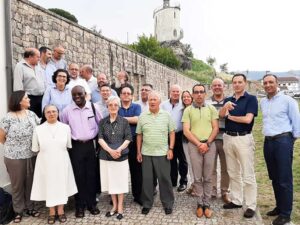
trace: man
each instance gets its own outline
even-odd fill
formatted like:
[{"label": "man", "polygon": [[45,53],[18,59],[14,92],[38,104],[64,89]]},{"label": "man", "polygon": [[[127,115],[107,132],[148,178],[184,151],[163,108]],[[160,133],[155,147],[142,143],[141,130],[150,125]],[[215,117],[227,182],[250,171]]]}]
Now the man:
[{"label": "man", "polygon": [[63,58],[63,57],[65,53],[65,49],[61,46],[58,46],[54,48],[53,52],[53,56],[50,61],[50,64],[54,65],[57,71],[58,68],[59,69],[63,69],[67,70],[67,63]]},{"label": "man", "polygon": [[117,92],[118,96],[120,96],[120,92],[122,87],[127,86],[129,86],[133,91],[134,93],[134,89],[133,86],[129,83],[129,79],[128,75],[126,71],[122,71],[118,72],[118,73],[116,77],[118,79],[115,79],[115,83],[112,84],[111,87],[113,89]]},{"label": "man", "polygon": [[[174,202],[174,197],[170,175],[170,161],[173,157],[173,151],[175,139],[175,125],[170,116],[166,111],[160,109],[161,98],[157,92],[153,91],[149,95],[149,111],[144,112],[139,118],[136,131],[137,135],[137,158],[138,162],[142,163],[142,176],[143,180],[142,191],[142,201],[143,203],[142,214],[148,214],[153,204],[153,195],[154,191],[153,182],[153,173],[155,173],[158,179],[160,194],[160,198],[166,214],[171,214]],[[168,146],[168,135],[170,140]]]},{"label": "man", "polygon": [[142,113],[143,112],[144,112],[148,110],[149,109],[148,98],[149,93],[153,90],[153,86],[150,84],[146,84],[148,83],[144,84],[143,83],[141,90],[140,96],[140,100],[135,102],[141,106]]},{"label": "man", "polygon": [[263,118],[263,134],[265,135],[264,146],[264,155],[267,166],[269,177],[272,182],[276,203],[276,207],[267,213],[268,216],[279,216],[271,223],[274,225],[282,225],[290,222],[293,203],[293,176],[292,172],[293,150],[295,139],[300,137],[300,127],[299,108],[297,103],[294,99],[287,95],[284,95],[283,92],[278,92],[278,80],[276,76],[272,74],[268,74],[263,77],[263,84],[267,97],[261,100],[261,107]]},{"label": "man", "polygon": [[[227,171],[227,167],[225,155],[223,147],[223,136],[225,128],[225,122],[223,118],[219,118],[219,132],[215,140],[216,149],[216,153],[214,169],[212,179],[213,188],[212,193],[212,198],[217,197],[217,165],[218,155],[220,160],[221,174],[221,180],[220,185],[222,200],[223,198],[224,203],[229,203],[230,201],[228,196],[229,190],[229,176]],[[211,87],[213,94],[211,98],[206,100],[207,105],[208,104],[212,104],[218,111],[223,106],[225,97],[224,94],[224,90],[225,86],[223,80],[219,78],[215,78],[212,82]]]},{"label": "man", "polygon": [[93,92],[97,87],[97,80],[94,76],[93,73],[93,69],[91,65],[85,65],[81,67],[80,72],[81,77],[86,80],[87,83],[90,88],[91,92]]},{"label": "man", "polygon": [[79,85],[83,87],[84,87],[86,94],[86,100],[90,100],[91,98],[91,92],[90,88],[85,80],[80,77],[79,74],[79,65],[75,63],[70,63],[68,68],[70,76],[70,81],[68,85],[70,89],[71,89],[76,86]]},{"label": "man", "polygon": [[44,91],[46,87],[45,84],[45,80],[43,75],[37,66],[40,58],[40,52],[35,48],[27,48],[24,53],[24,57],[16,66],[14,72],[13,90],[15,91],[19,90],[23,90],[27,92],[28,96],[30,99],[30,110],[36,113],[37,116],[41,118],[43,113],[41,111],[42,107],[41,105]]},{"label": "man", "polygon": [[128,146],[129,152],[128,158],[131,177],[132,193],[135,202],[136,202],[142,206],[142,202],[140,198],[142,186],[142,171],[141,164],[137,160],[136,155],[137,157],[136,134],[136,127],[138,120],[139,115],[140,116],[141,112],[141,108],[139,104],[132,103],[133,95],[133,90],[129,87],[123,87],[120,94],[121,104],[118,114],[128,120],[130,127],[132,136],[132,140]]},{"label": "man", "polygon": [[235,74],[232,79],[232,84],[234,92],[234,95],[225,99],[224,104],[219,113],[220,117],[225,119],[225,133],[223,137],[223,146],[226,158],[228,173],[230,178],[230,182],[232,201],[223,205],[224,210],[225,209],[241,208],[245,199],[246,209],[244,213],[244,218],[252,218],[255,214],[256,207],[257,187],[254,168],[254,155],[255,145],[252,133],[251,134],[254,122],[254,117],[257,116],[258,106],[257,100],[255,96],[248,94],[245,90],[247,84],[247,80],[245,74]]},{"label": "man", "polygon": [[[166,100],[161,104],[161,108],[170,113],[173,120],[176,124],[175,139],[175,144],[173,154],[174,157],[171,161],[171,178],[173,187],[177,187],[178,175],[178,171],[180,175],[179,187],[177,189],[178,192],[184,191],[187,187],[187,176],[188,168],[187,163],[183,149],[182,142],[182,137],[183,133],[182,128],[182,122],[181,122],[183,110],[183,105],[180,99],[181,91],[180,86],[175,84],[171,86],[170,91],[170,99]],[[179,162],[179,168],[178,164],[177,159]]]},{"label": "man", "polygon": [[101,118],[101,115],[97,107],[93,107],[90,102],[85,100],[86,94],[84,88],[81,86],[75,86],[72,90],[72,97],[74,102],[63,110],[61,118],[62,122],[69,125],[71,129],[72,143],[72,148],[69,152],[78,191],[75,197],[76,210],[75,215],[77,218],[81,218],[85,216],[84,210],[86,206],[92,215],[98,215],[100,212],[96,205],[96,165],[95,144],[94,142],[98,132],[98,125]]},{"label": "man", "polygon": [[182,118],[184,134],[188,140],[189,152],[194,175],[194,190],[197,196],[197,217],[202,217],[204,213],[207,219],[212,217],[212,210],[210,206],[210,201],[212,189],[212,173],[214,166],[214,162],[216,151],[215,143],[213,142],[218,132],[218,113],[214,106],[205,103],[205,96],[206,94],[205,85],[197,84],[192,88],[194,101],[191,106],[188,106],[185,110]]},{"label": "man", "polygon": [[112,94],[110,86],[107,84],[103,84],[100,88],[101,100],[100,100],[94,104],[97,104],[99,107],[99,109],[103,118],[107,117],[109,114],[109,113],[106,102],[108,99]]},{"label": "man", "polygon": [[[91,101],[95,103],[96,102],[102,101],[102,97],[100,89],[101,89],[101,86],[108,84],[109,84],[109,83],[105,74],[103,73],[101,73],[97,75],[97,85],[98,85],[96,89],[92,92],[91,97]],[[116,92],[114,91],[116,90],[111,89],[111,94],[114,96],[118,96]]]}]

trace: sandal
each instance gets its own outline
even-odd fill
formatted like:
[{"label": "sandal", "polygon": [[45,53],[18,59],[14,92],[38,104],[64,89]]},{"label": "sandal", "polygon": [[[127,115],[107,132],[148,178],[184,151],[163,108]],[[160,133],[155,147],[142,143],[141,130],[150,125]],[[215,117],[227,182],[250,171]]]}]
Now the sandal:
[{"label": "sandal", "polygon": [[27,209],[26,214],[33,217],[39,217],[40,216],[40,212],[36,211],[38,210],[33,209],[32,210],[28,210]]},{"label": "sandal", "polygon": [[64,213],[60,215],[58,215],[58,218],[59,222],[63,223],[67,221],[67,218],[65,214]]},{"label": "sandal", "polygon": [[18,214],[18,212],[15,216],[13,221],[15,222],[13,223],[20,223],[22,219],[22,214]]},{"label": "sandal", "polygon": [[48,224],[54,224],[56,220],[56,216],[54,215],[49,215],[47,221],[48,219]]}]

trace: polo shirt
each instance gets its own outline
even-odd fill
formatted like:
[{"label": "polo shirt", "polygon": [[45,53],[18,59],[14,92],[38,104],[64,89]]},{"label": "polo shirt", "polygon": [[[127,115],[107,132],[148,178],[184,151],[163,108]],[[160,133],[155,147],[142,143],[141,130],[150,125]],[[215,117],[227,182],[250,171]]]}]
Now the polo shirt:
[{"label": "polo shirt", "polygon": [[[247,93],[248,92],[244,92],[244,95],[242,96],[238,99],[236,99],[234,95],[225,99],[224,104],[229,101],[230,101],[236,104],[236,105],[233,110],[229,110],[229,114],[233,116],[244,116],[248,113],[252,113],[256,118],[258,111],[258,102],[256,97]],[[254,117],[250,124],[242,123],[238,123],[233,121],[226,118],[225,121],[225,131],[240,132],[251,132],[253,127],[254,121]]]},{"label": "polo shirt", "polygon": [[136,130],[136,134],[143,134],[142,150],[142,154],[148,156],[166,156],[168,149],[168,139],[169,133],[175,130],[175,125],[169,113],[161,109],[160,109],[158,113],[154,114],[149,111],[143,112],[139,118]]},{"label": "polo shirt", "polygon": [[[120,107],[119,112],[118,110],[118,115],[122,116],[123,117],[129,117],[140,116],[141,112],[141,106],[135,103],[131,103],[129,108],[127,109]],[[132,136],[136,136],[136,124],[130,124],[130,127]]]},{"label": "polo shirt", "polygon": [[201,107],[197,107],[193,104],[192,104],[185,109],[183,114],[182,121],[184,123],[189,123],[191,132],[195,135],[198,140],[203,141],[208,139],[211,134],[212,130],[212,121],[217,119],[219,118],[218,113],[215,107],[209,104],[205,104]]}]

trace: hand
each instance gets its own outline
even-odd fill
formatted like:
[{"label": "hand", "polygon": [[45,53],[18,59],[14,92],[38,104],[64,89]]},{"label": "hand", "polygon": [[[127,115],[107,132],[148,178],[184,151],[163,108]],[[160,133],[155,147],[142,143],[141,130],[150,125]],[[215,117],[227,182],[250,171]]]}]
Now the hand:
[{"label": "hand", "polygon": [[201,154],[205,154],[208,150],[209,148],[207,144],[206,143],[202,143],[198,146],[198,150]]},{"label": "hand", "polygon": [[137,160],[140,164],[142,161],[142,154],[141,153],[137,153]]},{"label": "hand", "polygon": [[167,153],[167,158],[168,160],[172,160],[173,158],[173,150],[171,150],[169,149]]},{"label": "hand", "polygon": [[110,150],[109,153],[112,157],[113,159],[117,159],[121,156],[120,152],[119,152],[116,150]]},{"label": "hand", "polygon": [[228,111],[233,110],[236,105],[235,103],[228,101],[230,102],[226,102],[224,106],[225,106]]}]

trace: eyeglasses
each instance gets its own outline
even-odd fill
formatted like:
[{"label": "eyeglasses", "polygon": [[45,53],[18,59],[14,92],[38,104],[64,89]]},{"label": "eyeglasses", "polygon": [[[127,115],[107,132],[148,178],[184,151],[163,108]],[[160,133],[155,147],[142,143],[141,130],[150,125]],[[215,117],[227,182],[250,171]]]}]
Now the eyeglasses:
[{"label": "eyeglasses", "polygon": [[131,95],[131,93],[129,92],[123,92],[120,94],[125,95]]},{"label": "eyeglasses", "polygon": [[194,91],[193,94],[204,94],[206,92],[204,91]]},{"label": "eyeglasses", "polygon": [[141,91],[149,92],[151,90],[145,89],[141,89]]}]

